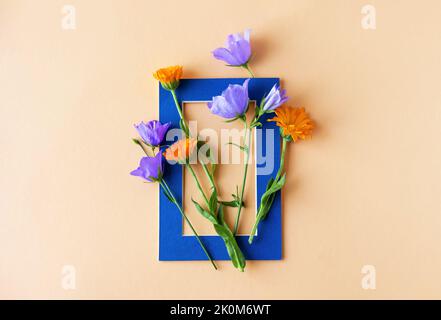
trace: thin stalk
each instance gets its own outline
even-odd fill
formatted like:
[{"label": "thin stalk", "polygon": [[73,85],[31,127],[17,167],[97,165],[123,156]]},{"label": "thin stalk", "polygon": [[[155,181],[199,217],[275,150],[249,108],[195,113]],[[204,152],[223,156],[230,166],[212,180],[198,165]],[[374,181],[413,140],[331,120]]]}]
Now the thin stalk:
[{"label": "thin stalk", "polygon": [[213,178],[208,169],[205,163],[202,163],[203,169],[210,182],[211,186],[214,189],[212,190],[216,190],[215,182],[214,182]]},{"label": "thin stalk", "polygon": [[[235,238],[232,234],[228,226],[224,225],[226,223],[223,220],[222,205],[220,205],[220,212],[217,218],[220,221],[217,223],[213,223],[213,227],[214,227],[217,233],[223,240],[233,264],[237,268],[242,272],[243,272],[246,263],[242,253],[237,243]],[[190,170],[198,186],[199,191],[204,198],[206,202],[208,208],[210,208],[210,204],[203,191],[198,180],[196,175],[191,167],[188,163],[187,166]],[[204,170],[207,175],[211,176],[208,171],[205,164],[203,164]],[[209,179],[212,186],[216,191],[216,188],[213,180]],[[210,214],[215,214],[214,212],[210,212]]]},{"label": "thin stalk", "polygon": [[173,97],[176,107],[177,110],[181,119],[184,120],[184,117],[182,112],[181,107],[177,99],[176,93],[175,90],[171,90],[171,93]]},{"label": "thin stalk", "polygon": [[[160,184],[160,185],[164,190],[171,198],[178,209],[182,216],[190,227],[192,231],[200,245],[207,257],[210,261],[214,268],[217,270],[217,266],[208,252],[205,246],[202,242],[197,232],[188,218],[182,208],[177,201],[173,193],[168,185],[164,179],[161,179]],[[147,151],[140,141],[136,141],[139,143],[137,143],[142,149],[146,154],[148,157],[149,155]],[[175,99],[176,105],[178,108],[178,112],[180,109],[175,96],[173,93],[173,95]],[[195,178],[196,178],[194,171],[190,168],[191,171]],[[196,180],[198,184],[199,188],[200,187],[200,183]],[[153,150],[153,154],[154,152],[154,148],[152,148]],[[205,194],[202,193],[205,198]],[[181,112],[180,115],[182,115]]]},{"label": "thin stalk", "polygon": [[175,104],[177,110],[184,126],[185,130],[184,130],[187,137],[188,137],[189,133],[188,131],[188,127],[184,117],[182,111],[181,107],[177,99],[176,93],[175,90],[171,90],[171,93],[173,97]]},{"label": "thin stalk", "polygon": [[165,180],[161,180],[160,184],[161,186],[165,191],[167,193],[171,196],[174,203],[180,212],[182,216],[190,227],[192,231],[203,250],[206,255],[215,269],[217,270],[217,267],[212,258],[205,247],[200,238],[198,234],[188,218],[184,212],[182,208],[178,203],[174,195]]},{"label": "thin stalk", "polygon": [[187,163],[186,166],[189,170],[190,171],[199,190],[199,191],[207,205],[209,208],[209,201],[204,192],[197,176],[190,164]]},{"label": "thin stalk", "polygon": [[243,68],[247,70],[253,79],[254,77],[255,79],[255,76],[248,63],[247,63],[243,65]]},{"label": "thin stalk", "polygon": [[288,142],[284,137],[283,139],[282,146],[281,157],[280,162],[279,169],[276,176],[275,181],[277,181],[280,177],[284,169],[285,156],[287,147],[287,142]]},{"label": "thin stalk", "polygon": [[[238,229],[241,211],[243,206],[243,199],[245,188],[247,176],[248,166],[250,151],[251,129],[248,129],[247,123],[245,121],[245,127],[244,142],[245,152],[246,154],[244,166],[244,172],[240,197],[238,210],[235,222],[233,235],[236,235]],[[248,131],[248,142],[246,139],[246,134]]]}]

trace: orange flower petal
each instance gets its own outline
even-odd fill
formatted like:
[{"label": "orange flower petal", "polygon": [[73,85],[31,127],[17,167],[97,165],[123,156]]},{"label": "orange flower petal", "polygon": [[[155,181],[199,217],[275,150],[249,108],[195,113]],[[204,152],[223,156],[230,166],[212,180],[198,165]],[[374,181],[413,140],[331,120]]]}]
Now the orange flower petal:
[{"label": "orange flower petal", "polygon": [[182,77],[183,69],[183,67],[178,65],[176,66],[172,66],[164,68],[162,68],[156,71],[153,75],[156,80],[160,81],[163,86],[167,88],[174,89],[176,88],[179,83],[179,81]]},{"label": "orange flower petal", "polygon": [[311,137],[312,131],[314,127],[312,120],[308,116],[304,108],[293,108],[286,106],[281,106],[275,110],[276,116],[268,121],[276,122],[276,125],[282,128],[282,132],[284,136],[290,136],[296,143],[299,139],[304,140]]},{"label": "orange flower petal", "polygon": [[188,139],[183,139],[179,140],[170,146],[164,153],[165,158],[170,161],[174,161],[179,162],[181,163],[186,161],[191,155],[195,149],[197,145],[197,140],[193,138],[186,138]]}]

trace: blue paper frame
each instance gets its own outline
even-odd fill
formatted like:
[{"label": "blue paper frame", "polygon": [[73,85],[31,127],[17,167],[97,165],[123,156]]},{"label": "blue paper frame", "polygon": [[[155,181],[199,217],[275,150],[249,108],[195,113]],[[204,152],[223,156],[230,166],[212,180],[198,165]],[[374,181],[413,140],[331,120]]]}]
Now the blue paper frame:
[{"label": "blue paper frame", "polygon": [[[170,202],[164,194],[160,192],[159,246],[159,260],[164,261],[208,260],[195,237],[190,235],[183,235],[183,222],[182,217],[174,204]],[[280,260],[282,256],[281,198],[279,192],[276,196],[271,210],[266,219],[260,223],[257,234],[252,245],[248,245],[248,235],[237,235],[237,241],[247,260]],[[243,78],[222,78],[220,79],[182,79],[176,92],[179,103],[210,101],[213,96],[217,96],[231,84],[241,84],[247,79]],[[257,203],[256,208],[270,178],[275,176],[278,169],[280,156],[280,137],[278,133],[278,129],[273,122],[268,122],[262,118],[262,134],[255,144],[262,144],[263,153],[260,154],[266,155],[266,135],[267,129],[275,129],[274,133],[274,169],[270,175],[257,175],[256,180],[257,195],[256,199]],[[164,89],[159,85],[160,120],[162,123],[171,122],[173,128],[178,128],[180,119],[170,92]],[[165,179],[178,199],[182,204],[183,192],[183,168],[180,164],[172,165],[166,164]],[[264,95],[270,91],[274,84],[279,84],[279,78],[253,78],[249,83],[249,98],[259,103]],[[200,237],[215,260],[230,260],[222,238],[214,235]],[[263,165],[259,165],[259,159],[255,159],[257,164],[257,173]],[[262,240],[260,234],[264,234]]]}]

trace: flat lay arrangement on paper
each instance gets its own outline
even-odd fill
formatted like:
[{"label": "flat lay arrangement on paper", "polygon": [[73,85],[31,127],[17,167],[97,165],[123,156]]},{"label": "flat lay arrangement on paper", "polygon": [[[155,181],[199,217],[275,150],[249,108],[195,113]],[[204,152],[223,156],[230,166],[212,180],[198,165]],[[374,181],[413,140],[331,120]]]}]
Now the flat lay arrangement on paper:
[{"label": "flat lay arrangement on paper", "polygon": [[[160,318],[187,316],[213,317],[214,304],[236,307],[228,316],[259,318],[257,314],[247,314],[248,305],[271,305],[267,318],[279,318],[273,300],[360,300],[441,299],[441,201],[441,147],[441,89],[440,0],[348,1],[280,0],[275,6],[262,1],[89,1],[48,1],[4,0],[0,1],[0,71],[1,155],[0,299],[166,300]],[[188,311],[205,306],[204,315],[170,311],[171,306]],[[295,303],[285,305],[294,312]]]},{"label": "flat lay arrangement on paper", "polygon": [[[288,97],[286,91],[281,88],[279,78],[256,78],[251,69],[252,54],[249,30],[241,34],[228,35],[225,47],[216,48],[212,53],[213,57],[226,63],[228,67],[242,68],[249,73],[250,78],[197,79],[183,79],[183,66],[172,66],[157,70],[153,75],[160,83],[159,110],[161,119],[142,122],[134,126],[140,137],[132,140],[145,154],[131,175],[142,178],[146,182],[160,184],[160,238],[159,259],[172,261],[187,260],[208,260],[216,270],[215,260],[231,260],[234,267],[241,271],[246,269],[246,260],[278,260],[282,258],[281,201],[280,191],[286,183],[285,156],[288,144],[311,138],[314,125],[303,108],[287,106]],[[183,112],[183,103],[204,101],[213,116],[228,123],[238,121],[244,126],[237,143],[229,141],[228,145],[242,154],[243,176],[240,185],[232,185],[230,194],[222,194],[218,191],[217,176],[229,168],[219,161],[217,149],[209,141],[192,130]],[[253,225],[247,236],[238,234],[243,208],[247,206],[245,195],[253,145],[255,150],[256,194],[256,211]],[[197,211],[213,228],[216,235],[200,236],[183,208],[183,197],[189,197]],[[189,172],[197,187],[197,195],[186,194],[182,184],[184,168]],[[225,219],[225,207],[235,209],[234,223],[230,226]],[[193,236],[184,236],[182,231],[184,222],[190,227]],[[197,164],[201,166],[203,175],[199,175],[194,168]],[[274,162],[270,171],[264,169],[268,161]],[[252,116],[247,118],[247,113],[251,108]]]}]

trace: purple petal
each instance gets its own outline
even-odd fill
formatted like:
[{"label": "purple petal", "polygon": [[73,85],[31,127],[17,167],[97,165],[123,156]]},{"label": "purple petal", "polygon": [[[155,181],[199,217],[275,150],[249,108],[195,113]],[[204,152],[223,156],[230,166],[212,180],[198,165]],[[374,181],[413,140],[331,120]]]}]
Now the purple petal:
[{"label": "purple petal", "polygon": [[207,103],[207,105],[211,112],[216,115],[220,116],[224,118],[230,119],[234,118],[238,115],[236,110],[229,104],[223,96],[217,96],[213,98],[212,102]]},{"label": "purple petal", "polygon": [[151,145],[158,146],[161,144],[171,124],[172,123],[161,124],[158,120],[154,120],[149,123],[151,127],[150,135],[151,141]]},{"label": "purple petal", "polygon": [[246,29],[244,32],[244,38],[243,36],[244,40],[246,40],[249,44],[250,42],[250,37],[251,29]]},{"label": "purple petal", "polygon": [[251,50],[250,43],[243,39],[240,40],[230,44],[228,48],[232,55],[233,55],[240,65],[246,64],[250,58],[251,56]]},{"label": "purple petal", "polygon": [[142,122],[134,126],[145,143],[154,146],[159,146],[162,142],[171,124],[169,123],[163,125],[158,120],[153,120],[146,123]]},{"label": "purple petal", "polygon": [[130,174],[134,176],[139,176],[147,181],[152,182],[156,179],[160,178],[163,172],[163,166],[162,153],[160,152],[154,157],[143,157],[140,162],[139,167],[131,172]]},{"label": "purple petal", "polygon": [[281,91],[280,94],[282,98],[283,99],[287,98],[286,94],[286,90],[285,89]]},{"label": "purple petal", "polygon": [[269,96],[273,95],[276,91],[277,90],[279,89],[276,83],[272,88],[268,94],[268,96]]},{"label": "purple petal", "polygon": [[146,133],[147,128],[145,124],[146,123],[141,122],[141,123],[137,125],[136,124],[134,125],[135,129],[139,132],[138,133],[143,140],[146,140],[143,138],[147,137],[147,131]]},{"label": "purple petal", "polygon": [[236,113],[238,115],[244,114],[248,106],[249,101],[248,94],[248,79],[244,82],[243,86],[239,85],[230,85],[222,94],[225,98],[226,101]]},{"label": "purple petal", "polygon": [[286,95],[286,90],[284,90],[280,91],[280,87],[277,87],[277,85],[274,85],[269,94],[264,98],[264,103],[263,110],[266,111],[270,111],[274,110],[280,106],[282,104],[288,100],[288,98]]},{"label": "purple petal", "polygon": [[232,34],[232,38],[233,38],[235,42],[242,40],[243,40],[242,34],[240,33],[234,33],[236,34]]},{"label": "purple petal", "polygon": [[227,40],[225,46],[227,48],[219,48],[213,51],[213,55],[215,58],[223,61],[230,65],[236,66],[240,66],[247,63],[251,57],[250,34],[250,30],[245,30],[244,34],[239,33],[233,34],[228,35]]},{"label": "purple petal", "polygon": [[225,46],[227,48],[231,47],[229,46],[235,43],[236,41],[236,37],[235,39],[236,35],[235,34],[231,34],[227,36],[227,40]]},{"label": "purple petal", "polygon": [[207,105],[212,113],[228,119],[232,119],[236,117],[244,114],[248,107],[249,100],[248,95],[248,84],[251,79],[247,79],[242,85],[229,85],[227,89],[223,91],[221,96],[213,97],[212,101],[208,102]]},{"label": "purple petal", "polygon": [[212,52],[213,56],[217,59],[225,62],[229,65],[237,66],[240,65],[239,61],[232,55],[230,51],[224,48],[217,48]]},{"label": "purple petal", "polygon": [[138,168],[130,172],[131,175],[136,176],[143,177],[143,171],[142,169],[138,167]]},{"label": "purple petal", "polygon": [[242,86],[243,86],[247,93],[247,97],[248,95],[248,86],[251,79],[249,78],[245,80]]}]

